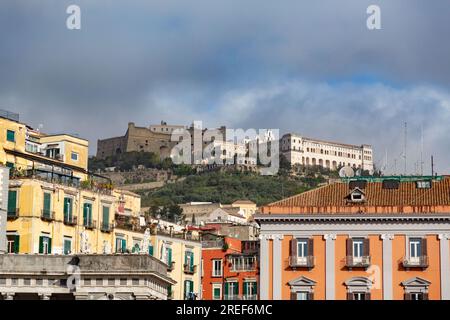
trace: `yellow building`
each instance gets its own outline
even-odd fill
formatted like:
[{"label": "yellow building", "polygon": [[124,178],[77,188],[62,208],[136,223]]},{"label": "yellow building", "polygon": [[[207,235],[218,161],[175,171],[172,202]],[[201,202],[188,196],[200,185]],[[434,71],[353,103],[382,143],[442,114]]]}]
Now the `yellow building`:
[{"label": "yellow building", "polygon": [[26,253],[65,254],[72,253],[108,253],[115,250],[113,231],[115,226],[114,218],[126,214],[136,216],[140,216],[140,196],[127,191],[113,190],[110,181],[100,176],[88,173],[88,141],[68,134],[46,135],[18,121],[18,115],[0,113],[0,163],[10,167],[10,177],[7,210],[7,252]]},{"label": "yellow building", "polygon": [[184,300],[189,298],[190,294],[197,294],[197,299],[201,299],[201,243],[198,237],[189,236],[185,233],[179,234],[172,234],[159,231],[155,231],[156,234],[152,236],[151,241],[152,248],[151,249],[153,255],[166,263],[169,267],[169,276],[177,282],[172,287],[171,293],[174,300]]}]

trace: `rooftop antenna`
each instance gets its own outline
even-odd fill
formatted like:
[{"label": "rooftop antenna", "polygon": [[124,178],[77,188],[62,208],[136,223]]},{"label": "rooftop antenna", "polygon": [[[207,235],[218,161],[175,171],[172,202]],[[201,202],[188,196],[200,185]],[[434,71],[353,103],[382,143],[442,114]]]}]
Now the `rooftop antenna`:
[{"label": "rooftop antenna", "polygon": [[433,178],[434,175],[434,158],[432,154],[431,159],[431,174]]},{"label": "rooftop antenna", "polygon": [[420,161],[420,175],[423,176],[423,163],[424,165],[423,158],[424,141],[423,128],[423,123],[421,126],[421,144]]},{"label": "rooftop antenna", "polygon": [[404,174],[406,177],[407,171],[407,122],[405,122],[404,125],[404,150],[403,154],[404,160]]}]

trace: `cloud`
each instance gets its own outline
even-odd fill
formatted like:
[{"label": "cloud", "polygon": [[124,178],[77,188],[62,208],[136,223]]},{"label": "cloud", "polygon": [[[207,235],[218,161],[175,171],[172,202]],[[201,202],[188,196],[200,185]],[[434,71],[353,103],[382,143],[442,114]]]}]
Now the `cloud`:
[{"label": "cloud", "polygon": [[[238,1],[178,0],[131,0],[124,3],[112,0],[38,1],[3,1],[0,5],[0,107],[21,113],[22,119],[35,126],[42,123],[48,132],[69,131],[90,139],[93,154],[97,139],[122,134],[130,120],[142,126],[161,121],[188,124],[195,119],[206,119],[209,126],[225,124],[233,126],[274,127],[318,137],[355,143],[372,143],[376,148],[378,158],[382,158],[386,147],[391,158],[397,157],[402,149],[402,123],[407,120],[410,129],[410,151],[415,154],[418,128],[424,122],[426,153],[435,153],[439,170],[450,170],[444,159],[448,159],[444,146],[449,145],[450,136],[444,124],[448,117],[448,94],[450,86],[450,43],[447,39],[450,32],[447,0],[428,2],[417,0],[343,0],[263,2],[259,0]],[[66,30],[66,7],[71,4],[79,4],[82,15],[82,29],[77,31]],[[366,9],[371,3],[381,6],[382,30],[370,31],[366,28]]]}]

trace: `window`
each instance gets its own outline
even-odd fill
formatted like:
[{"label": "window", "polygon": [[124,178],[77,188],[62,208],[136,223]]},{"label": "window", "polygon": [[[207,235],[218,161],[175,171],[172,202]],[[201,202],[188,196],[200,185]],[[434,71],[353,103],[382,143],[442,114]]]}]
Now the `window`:
[{"label": "window", "polygon": [[7,130],[7,141],[11,142],[15,142],[15,131],[9,130]]},{"label": "window", "polygon": [[105,230],[109,230],[109,221],[110,207],[106,206],[103,206],[102,209],[102,229]]},{"label": "window", "polygon": [[420,292],[411,292],[413,293],[409,293],[410,297],[409,301],[410,300],[425,300],[424,298],[425,294]]},{"label": "window", "polygon": [[366,298],[368,298],[368,294],[364,292],[355,292],[351,294],[353,296],[351,300],[370,300]]},{"label": "window", "polygon": [[298,239],[297,242],[297,257],[302,258],[304,258],[308,256],[308,240],[306,239]]},{"label": "window", "polygon": [[116,253],[124,253],[126,250],[126,240],[123,238],[116,238]]},{"label": "window", "polygon": [[8,202],[7,215],[9,216],[13,216],[13,217],[17,215],[17,191],[15,190],[9,190],[8,195]]},{"label": "window", "polygon": [[222,292],[222,284],[220,283],[217,284],[217,283],[212,285],[212,299],[215,300],[221,300]]},{"label": "window", "polygon": [[151,245],[149,245],[148,250],[150,256],[153,256],[153,246]]},{"label": "window", "polygon": [[64,200],[64,221],[67,222],[72,222],[73,220],[73,214],[72,216],[73,208],[73,199],[69,197],[65,197]]},{"label": "window", "polygon": [[409,242],[410,256],[411,263],[412,262],[419,262],[420,258],[422,254],[422,239],[420,238],[411,238]]},{"label": "window", "polygon": [[239,283],[237,282],[226,282],[225,285],[225,300],[234,300],[238,299],[239,293]]},{"label": "window", "polygon": [[19,239],[20,239],[19,235],[7,235],[7,252],[10,253],[19,253]]},{"label": "window", "polygon": [[356,259],[361,258],[363,255],[363,239],[353,239],[353,258]]},{"label": "window", "polygon": [[296,295],[296,300],[309,300],[308,297],[309,293],[307,292],[297,292]]},{"label": "window", "polygon": [[43,210],[42,215],[45,217],[50,217],[51,213],[51,194],[47,192],[44,192],[43,199]]},{"label": "window", "polygon": [[245,281],[243,284],[243,291],[244,299],[247,300],[256,300],[257,294],[257,282],[255,281]]},{"label": "window", "polygon": [[194,285],[192,280],[185,280],[184,283],[184,299],[187,300],[194,300],[193,290],[194,286]]},{"label": "window", "polygon": [[344,282],[347,288],[347,300],[370,300],[370,293],[372,286],[372,282],[369,278],[365,277],[353,277]]},{"label": "window", "polygon": [[46,236],[40,236],[39,241],[39,253],[42,254],[51,254],[51,246],[52,240],[50,237]]},{"label": "window", "polygon": [[63,252],[65,255],[73,253],[72,252],[72,239],[68,237],[65,237],[63,243]]},{"label": "window", "polygon": [[172,263],[172,248],[168,247],[166,247],[164,258],[164,262],[165,260],[166,262],[170,267]]},{"label": "window", "polygon": [[233,257],[231,260],[232,267],[232,271],[247,271],[254,270],[255,268],[255,257],[251,256],[236,256],[238,257]]},{"label": "window", "polygon": [[83,225],[86,226],[91,226],[92,224],[92,204],[90,203],[84,203],[83,208]]},{"label": "window", "polygon": [[191,251],[187,251],[185,254],[185,264],[189,271],[192,272],[194,271],[194,253]]},{"label": "window", "polygon": [[78,161],[79,157],[78,153],[74,152],[71,152],[71,159],[74,161]]},{"label": "window", "polygon": [[217,259],[213,259],[215,260],[212,260],[212,276],[215,277],[221,277],[222,275],[222,260]]}]

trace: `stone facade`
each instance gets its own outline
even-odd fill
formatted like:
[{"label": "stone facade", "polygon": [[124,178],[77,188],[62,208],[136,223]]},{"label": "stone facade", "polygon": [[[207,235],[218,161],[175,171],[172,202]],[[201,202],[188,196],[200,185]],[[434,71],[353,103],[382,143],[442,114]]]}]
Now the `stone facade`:
[{"label": "stone facade", "polygon": [[360,168],[373,173],[373,154],[372,147],[368,145],[353,145],[331,142],[308,138],[292,133],[288,133],[281,138],[280,145],[281,152],[292,165],[298,164],[308,166],[313,166],[315,165],[334,170],[340,167],[349,166],[355,169]]},{"label": "stone facade", "polygon": [[41,299],[45,300],[62,299],[97,300],[167,300],[169,287],[175,283],[167,274],[167,266],[162,262],[146,254],[136,255],[67,255],[63,256],[47,255],[28,255],[6,254],[0,256],[0,299],[11,300],[28,299]]},{"label": "stone facade", "polygon": [[[145,127],[138,127],[132,122],[128,124],[128,129],[124,136],[110,138],[97,141],[97,158],[101,159],[126,152],[138,151],[151,152],[158,154],[163,158],[166,158],[170,156],[170,151],[177,142],[170,142],[170,134],[174,126],[169,126],[171,130],[162,132],[151,126],[149,128]],[[181,126],[175,126],[177,127],[184,128]]]}]

